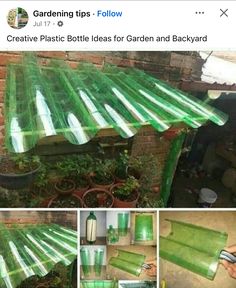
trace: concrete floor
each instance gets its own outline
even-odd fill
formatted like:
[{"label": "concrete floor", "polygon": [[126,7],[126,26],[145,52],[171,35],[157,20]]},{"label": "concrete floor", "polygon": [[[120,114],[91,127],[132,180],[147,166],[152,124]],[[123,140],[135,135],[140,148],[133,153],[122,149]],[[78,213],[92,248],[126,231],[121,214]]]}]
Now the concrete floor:
[{"label": "concrete floor", "polygon": [[[160,235],[167,236],[170,232],[170,223],[164,220],[167,218],[177,220],[194,224],[220,231],[224,231],[228,233],[228,237],[227,246],[231,245],[236,244],[236,231],[235,227],[236,223],[236,212],[212,211],[194,211],[196,212],[190,211],[182,212],[172,211],[164,212],[160,212]],[[214,281],[209,280],[194,273],[179,266],[165,260],[160,259],[160,280],[165,279],[167,283],[167,288],[221,288],[236,288],[236,279],[230,278],[227,272],[222,265],[219,265]]]},{"label": "concrete floor", "polygon": [[[194,208],[198,207],[197,201],[198,197],[197,192],[203,187],[211,189],[216,192],[218,196],[217,200],[212,207],[217,208],[231,208],[236,206],[232,201],[231,190],[226,188],[221,182],[220,180],[208,178],[207,177],[203,178],[188,178],[181,176],[177,176],[174,181],[172,187],[173,195],[174,199],[174,203],[172,207],[179,208]],[[189,190],[193,191],[191,194]]]}]

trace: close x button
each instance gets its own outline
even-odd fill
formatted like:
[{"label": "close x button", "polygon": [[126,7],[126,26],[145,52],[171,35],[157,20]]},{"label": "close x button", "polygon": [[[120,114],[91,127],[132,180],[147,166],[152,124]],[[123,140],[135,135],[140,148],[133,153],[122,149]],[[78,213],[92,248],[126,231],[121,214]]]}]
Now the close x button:
[{"label": "close x button", "polygon": [[220,9],[220,17],[228,17],[228,9]]}]

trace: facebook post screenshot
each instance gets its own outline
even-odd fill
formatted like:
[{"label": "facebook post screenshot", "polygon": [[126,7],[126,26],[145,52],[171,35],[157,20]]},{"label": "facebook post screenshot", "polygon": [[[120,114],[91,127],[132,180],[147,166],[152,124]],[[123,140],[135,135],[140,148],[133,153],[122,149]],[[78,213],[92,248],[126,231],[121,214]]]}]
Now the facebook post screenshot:
[{"label": "facebook post screenshot", "polygon": [[0,266],[0,288],[231,288],[236,288],[236,74],[236,41],[234,35],[236,24],[236,1],[157,1],[115,0],[79,1],[43,1],[1,1],[0,18]]}]

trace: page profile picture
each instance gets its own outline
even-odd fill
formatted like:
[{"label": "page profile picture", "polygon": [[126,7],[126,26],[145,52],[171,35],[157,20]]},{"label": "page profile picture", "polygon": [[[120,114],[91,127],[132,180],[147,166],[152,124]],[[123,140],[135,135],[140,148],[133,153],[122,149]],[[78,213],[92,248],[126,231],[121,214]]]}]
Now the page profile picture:
[{"label": "page profile picture", "polygon": [[28,22],[28,13],[22,8],[18,7],[14,9],[11,9],[8,13],[7,17],[7,21],[9,26],[15,29],[20,29],[26,26]]}]

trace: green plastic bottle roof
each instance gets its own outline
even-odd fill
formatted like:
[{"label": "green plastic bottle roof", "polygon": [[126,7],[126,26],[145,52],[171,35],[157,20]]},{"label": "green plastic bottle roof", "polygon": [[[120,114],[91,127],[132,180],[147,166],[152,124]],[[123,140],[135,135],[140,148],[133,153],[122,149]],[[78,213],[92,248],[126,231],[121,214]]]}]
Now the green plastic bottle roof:
[{"label": "green plastic bottle roof", "polygon": [[41,138],[56,135],[62,135],[70,142],[78,145],[88,143],[101,129],[114,128],[122,137],[127,138],[134,136],[143,125],[152,125],[157,131],[162,132],[179,123],[184,123],[193,128],[198,128],[209,120],[219,125],[223,125],[227,120],[228,116],[205,103],[151,76],[140,70],[128,68],[120,69],[115,66],[105,65],[102,70],[97,69],[94,65],[81,62],[76,70],[71,69],[62,62],[53,62],[47,67],[39,66],[36,58],[30,53],[26,54],[21,65],[9,64],[8,67],[5,106],[5,131],[6,146],[9,151],[19,153],[25,152],[33,148]]},{"label": "green plastic bottle roof", "polygon": [[198,226],[187,223],[179,222],[181,221],[168,220],[171,224],[171,230],[170,234],[166,237],[160,236],[160,257],[174,263],[211,280],[213,280],[215,276],[217,269],[219,261],[219,256],[221,251],[226,245],[227,237],[228,237],[227,233],[213,230]]},{"label": "green plastic bottle roof", "polygon": [[61,263],[68,267],[77,257],[77,232],[67,228],[53,224],[51,225],[29,225],[25,226],[19,225],[8,227],[3,224],[0,224],[0,288],[15,288],[25,279],[34,275],[42,277],[49,273],[57,263]]}]

